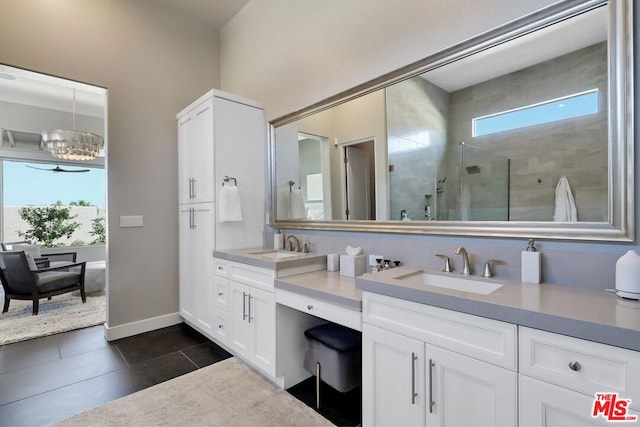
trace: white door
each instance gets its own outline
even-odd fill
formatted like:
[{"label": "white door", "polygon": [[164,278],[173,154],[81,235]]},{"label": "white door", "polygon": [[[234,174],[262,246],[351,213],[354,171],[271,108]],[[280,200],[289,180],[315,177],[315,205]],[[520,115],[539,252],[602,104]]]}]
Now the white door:
[{"label": "white door", "polygon": [[199,203],[179,206],[179,304],[182,317],[193,323],[205,333],[211,333],[212,318],[212,311],[215,301],[213,277],[213,244],[215,237],[215,230],[214,223],[215,203]]},{"label": "white door", "polygon": [[[602,416],[595,418],[591,416],[593,408],[594,396],[587,395],[544,382],[524,375],[519,375],[519,425],[524,426],[610,426],[614,424],[635,426],[640,425],[640,421],[633,422],[623,422],[613,423],[608,421]],[[634,415],[640,420],[640,411],[628,411],[627,415]]]},{"label": "white door", "polygon": [[252,326],[248,319],[248,309],[249,287],[234,281],[229,281],[231,297],[230,331],[231,347],[241,356],[245,358],[249,358],[252,350],[253,330]]},{"label": "white door", "polygon": [[190,286],[193,287],[196,309],[196,322],[201,331],[210,337],[213,333],[213,311],[216,299],[214,278],[213,255],[215,236],[215,203],[199,203],[191,205],[194,211],[192,228],[190,232],[195,236],[194,249],[190,255],[192,259],[191,267],[194,273]]},{"label": "white door", "polygon": [[515,426],[517,422],[517,373],[485,362],[425,343],[426,373],[425,379],[427,396],[426,426]]},{"label": "white door", "polygon": [[215,200],[214,193],[214,157],[213,124],[213,105],[212,100],[207,100],[193,109],[186,115],[178,119],[179,192],[179,203],[211,202]]},{"label": "white door", "polygon": [[192,183],[193,202],[208,202],[215,201],[214,170],[214,166],[213,101],[210,99],[195,109],[193,117],[192,130],[190,133],[188,142],[190,154],[192,172],[194,181]]},{"label": "white door", "polygon": [[251,289],[248,301],[249,322],[251,323],[253,330],[252,360],[256,366],[262,369],[271,376],[275,376],[275,352],[276,335],[275,298],[274,294],[261,290],[255,289]]},{"label": "white door", "polygon": [[193,285],[194,281],[193,277],[197,262],[194,258],[196,250],[196,235],[193,231],[192,227],[193,221],[193,205],[180,205],[179,210],[179,307],[180,315],[187,321],[193,322],[196,310],[195,295],[195,291]]},{"label": "white door", "polygon": [[362,410],[363,408],[362,421],[364,426],[424,426],[425,420],[426,402],[424,377],[424,343],[414,339],[364,323],[362,327],[363,363],[362,386],[363,393]]},{"label": "white door", "polygon": [[366,152],[353,146],[345,147],[346,164],[347,212],[347,219],[354,220],[366,220],[371,219],[370,210],[371,197],[370,196],[370,165],[368,156]]},{"label": "white door", "polygon": [[191,113],[178,119],[178,156],[179,160],[178,164],[179,184],[179,203],[192,203],[192,180],[193,178],[191,162],[191,154],[189,142],[191,138],[193,123],[193,117]]}]

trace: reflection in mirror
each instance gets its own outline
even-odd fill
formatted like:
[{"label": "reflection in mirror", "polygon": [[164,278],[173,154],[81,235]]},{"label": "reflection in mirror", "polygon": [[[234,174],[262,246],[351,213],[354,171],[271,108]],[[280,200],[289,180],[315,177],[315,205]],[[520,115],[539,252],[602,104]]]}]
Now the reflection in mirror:
[{"label": "reflection in mirror", "polygon": [[[627,239],[630,213],[625,184],[627,142],[630,123],[625,122],[628,95],[623,88],[633,72],[627,61],[631,50],[625,22],[612,20],[610,14],[623,14],[613,6],[630,7],[629,2],[586,1],[563,10],[561,5],[523,23],[521,33],[513,36],[514,26],[460,45],[424,61],[412,71],[399,71],[389,84],[377,83],[378,88],[358,97],[336,97],[335,105],[317,105],[295,116],[273,122],[276,205],[275,220],[357,220],[400,221],[405,228],[420,222],[442,232],[442,221],[454,221],[457,227],[465,223],[555,223],[563,227],[579,227],[623,228],[622,235]],[[322,198],[311,199],[303,193],[306,211],[294,218],[286,210],[287,182],[292,179],[304,189],[312,171],[322,183]],[[303,142],[313,145],[314,161],[309,148],[302,149]],[[553,226],[540,224],[533,227],[539,230]],[[609,29],[610,22],[617,22],[619,26]],[[619,176],[616,167],[625,170]]]}]

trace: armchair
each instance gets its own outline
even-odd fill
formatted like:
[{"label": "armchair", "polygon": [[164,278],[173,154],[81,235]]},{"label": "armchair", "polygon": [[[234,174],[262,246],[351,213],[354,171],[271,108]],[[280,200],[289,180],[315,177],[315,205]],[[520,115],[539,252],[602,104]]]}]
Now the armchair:
[{"label": "armchair", "polygon": [[0,242],[1,251],[17,251],[21,250],[32,254],[38,268],[45,268],[54,267],[76,263],[77,252],[63,252],[49,253],[41,251],[41,248],[37,245],[28,240],[23,241],[5,242]]},{"label": "armchair", "polygon": [[58,267],[39,269],[33,269],[35,265],[30,265],[27,254],[23,251],[0,252],[0,280],[4,289],[4,302],[3,313],[7,312],[11,299],[26,300],[33,300],[32,314],[37,316],[40,298],[49,298],[53,296],[79,290],[82,302],[86,303],[85,282],[85,262],[69,264]]}]

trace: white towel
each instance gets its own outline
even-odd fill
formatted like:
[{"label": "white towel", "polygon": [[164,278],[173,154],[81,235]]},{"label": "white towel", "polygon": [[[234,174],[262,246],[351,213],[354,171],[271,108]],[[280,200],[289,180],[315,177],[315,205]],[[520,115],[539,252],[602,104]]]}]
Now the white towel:
[{"label": "white towel", "polygon": [[553,217],[554,221],[559,222],[577,222],[577,211],[574,198],[567,178],[566,176],[561,176],[555,190],[555,209]]},{"label": "white towel", "polygon": [[307,218],[307,214],[301,190],[298,188],[291,188],[289,199],[290,219],[303,219]]},{"label": "white towel", "polygon": [[238,189],[235,185],[227,184],[222,186],[218,203],[218,223],[243,221],[242,209]]}]

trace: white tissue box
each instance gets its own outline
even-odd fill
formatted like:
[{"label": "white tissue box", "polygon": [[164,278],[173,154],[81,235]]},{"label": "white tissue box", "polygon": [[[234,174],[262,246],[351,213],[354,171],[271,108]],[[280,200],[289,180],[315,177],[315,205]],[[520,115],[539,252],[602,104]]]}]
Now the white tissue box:
[{"label": "white tissue box", "polygon": [[356,277],[364,274],[366,269],[366,255],[358,255],[354,256],[350,255],[340,255],[340,274],[346,276],[352,277]]}]

